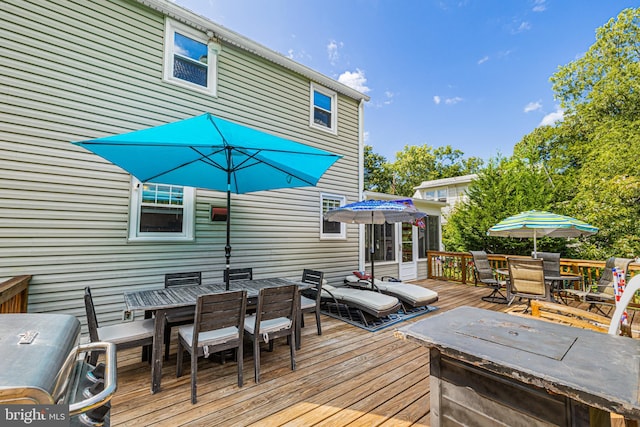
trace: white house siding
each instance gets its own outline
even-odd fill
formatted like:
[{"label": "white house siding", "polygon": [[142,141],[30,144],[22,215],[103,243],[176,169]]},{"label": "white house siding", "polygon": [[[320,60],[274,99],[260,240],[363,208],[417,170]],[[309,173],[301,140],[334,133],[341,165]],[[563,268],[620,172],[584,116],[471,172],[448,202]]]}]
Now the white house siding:
[{"label": "white house siding", "polygon": [[232,120],[343,155],[316,187],[232,195],[232,266],[253,266],[255,277],[281,276],[299,277],[304,267],[324,270],[330,282],[339,280],[358,263],[358,226],[348,226],[348,240],[320,240],[320,193],[344,194],[350,202],[358,199],[358,100],[340,94],[338,102],[338,136],[309,127],[309,79],[224,42],[218,65],[218,98],[162,81],[164,15],[132,1],[4,0],[0,3],[0,106],[0,280],[22,274],[33,274],[29,298],[29,312],[62,312],[74,314],[84,321],[83,287],[92,286],[100,321],[119,320],[123,308],[122,291],[162,286],[165,272],[201,270],[206,282],[223,278],[225,223],[210,221],[210,205],[225,206],[225,194],[198,189],[194,243],[127,243],[130,175],[69,142],[136,130],[209,112]]}]

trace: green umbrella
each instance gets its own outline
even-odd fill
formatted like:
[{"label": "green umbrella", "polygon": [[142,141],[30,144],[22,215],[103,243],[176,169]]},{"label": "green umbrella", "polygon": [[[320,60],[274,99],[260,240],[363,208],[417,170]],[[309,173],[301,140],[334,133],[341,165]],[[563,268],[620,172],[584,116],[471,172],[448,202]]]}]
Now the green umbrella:
[{"label": "green umbrella", "polygon": [[571,217],[543,211],[531,210],[507,218],[492,227],[488,231],[486,235],[504,237],[533,238],[534,242],[534,258],[537,253],[537,237],[575,237],[596,234],[599,229],[580,220]]}]

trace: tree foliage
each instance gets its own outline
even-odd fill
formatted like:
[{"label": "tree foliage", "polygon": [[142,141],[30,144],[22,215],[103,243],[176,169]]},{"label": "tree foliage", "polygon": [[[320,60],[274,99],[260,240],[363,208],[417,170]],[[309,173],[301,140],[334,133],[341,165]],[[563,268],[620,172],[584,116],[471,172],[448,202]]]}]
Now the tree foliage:
[{"label": "tree foliage", "polygon": [[382,193],[389,193],[391,189],[393,173],[385,157],[374,152],[371,146],[365,144],[364,151],[364,186],[365,190],[374,191]]},{"label": "tree foliage", "polygon": [[[516,249],[482,235],[491,225],[502,218],[495,217],[499,212],[503,218],[522,210],[547,208],[555,212],[574,216],[598,227],[600,231],[594,236],[576,241],[559,249],[566,256],[575,256],[590,259],[604,259],[610,256],[640,256],[640,180],[638,176],[640,151],[640,9],[627,9],[596,31],[596,40],[584,56],[560,68],[551,78],[555,94],[565,111],[564,120],[555,125],[537,128],[515,145],[513,158],[494,161],[470,188],[468,203],[462,204],[451,216],[445,230],[446,249],[457,250],[484,249],[506,253],[520,253]],[[564,239],[549,239],[542,242],[542,249],[551,250],[547,245],[565,245]],[[523,180],[518,186],[510,184],[510,180]],[[542,196],[534,189],[536,185],[545,192]]]}]

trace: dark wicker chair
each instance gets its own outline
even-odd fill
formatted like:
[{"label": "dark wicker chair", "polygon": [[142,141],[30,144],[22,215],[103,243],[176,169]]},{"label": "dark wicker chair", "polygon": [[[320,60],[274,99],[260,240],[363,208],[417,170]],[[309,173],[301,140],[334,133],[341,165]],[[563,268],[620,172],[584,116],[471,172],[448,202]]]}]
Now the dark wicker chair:
[{"label": "dark wicker chair", "polygon": [[238,375],[238,387],[243,386],[243,346],[244,324],[246,308],[246,290],[221,293],[201,295],[198,299],[195,311],[195,321],[193,325],[183,325],[178,328],[178,348],[176,377],[182,376],[183,362],[183,355],[185,350],[191,355],[191,401],[194,405],[197,401],[197,372],[198,358],[202,356],[207,357],[212,353],[235,349]]},{"label": "dark wicker chair", "polygon": [[487,253],[484,251],[469,251],[473,258],[475,280],[476,284],[481,283],[491,288],[492,292],[488,295],[481,297],[483,301],[501,304],[507,304],[507,297],[502,293],[502,289],[506,286],[506,282],[501,282],[495,277],[494,272],[489,263]]}]

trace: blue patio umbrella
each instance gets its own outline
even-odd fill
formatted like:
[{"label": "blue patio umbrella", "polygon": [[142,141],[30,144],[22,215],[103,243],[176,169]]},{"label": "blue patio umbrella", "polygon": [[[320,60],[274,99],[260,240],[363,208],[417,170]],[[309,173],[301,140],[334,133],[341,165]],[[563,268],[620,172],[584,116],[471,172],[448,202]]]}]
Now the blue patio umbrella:
[{"label": "blue patio umbrella", "polygon": [[227,272],[230,266],[231,246],[230,241],[231,193],[238,194],[273,189],[315,186],[326,170],[338,160],[341,156],[264,132],[208,114],[137,131],[74,143],[108,160],[131,174],[141,181],[227,191],[227,213],[225,254]]},{"label": "blue patio umbrella", "polygon": [[324,218],[329,221],[334,221],[348,223],[371,224],[371,243],[370,247],[371,259],[371,282],[374,283],[374,258],[375,248],[373,234],[373,224],[393,223],[402,222],[409,222],[413,223],[427,215],[426,213],[418,211],[411,199],[402,199],[398,200],[365,200],[345,205],[335,209],[329,210],[324,214]]}]

